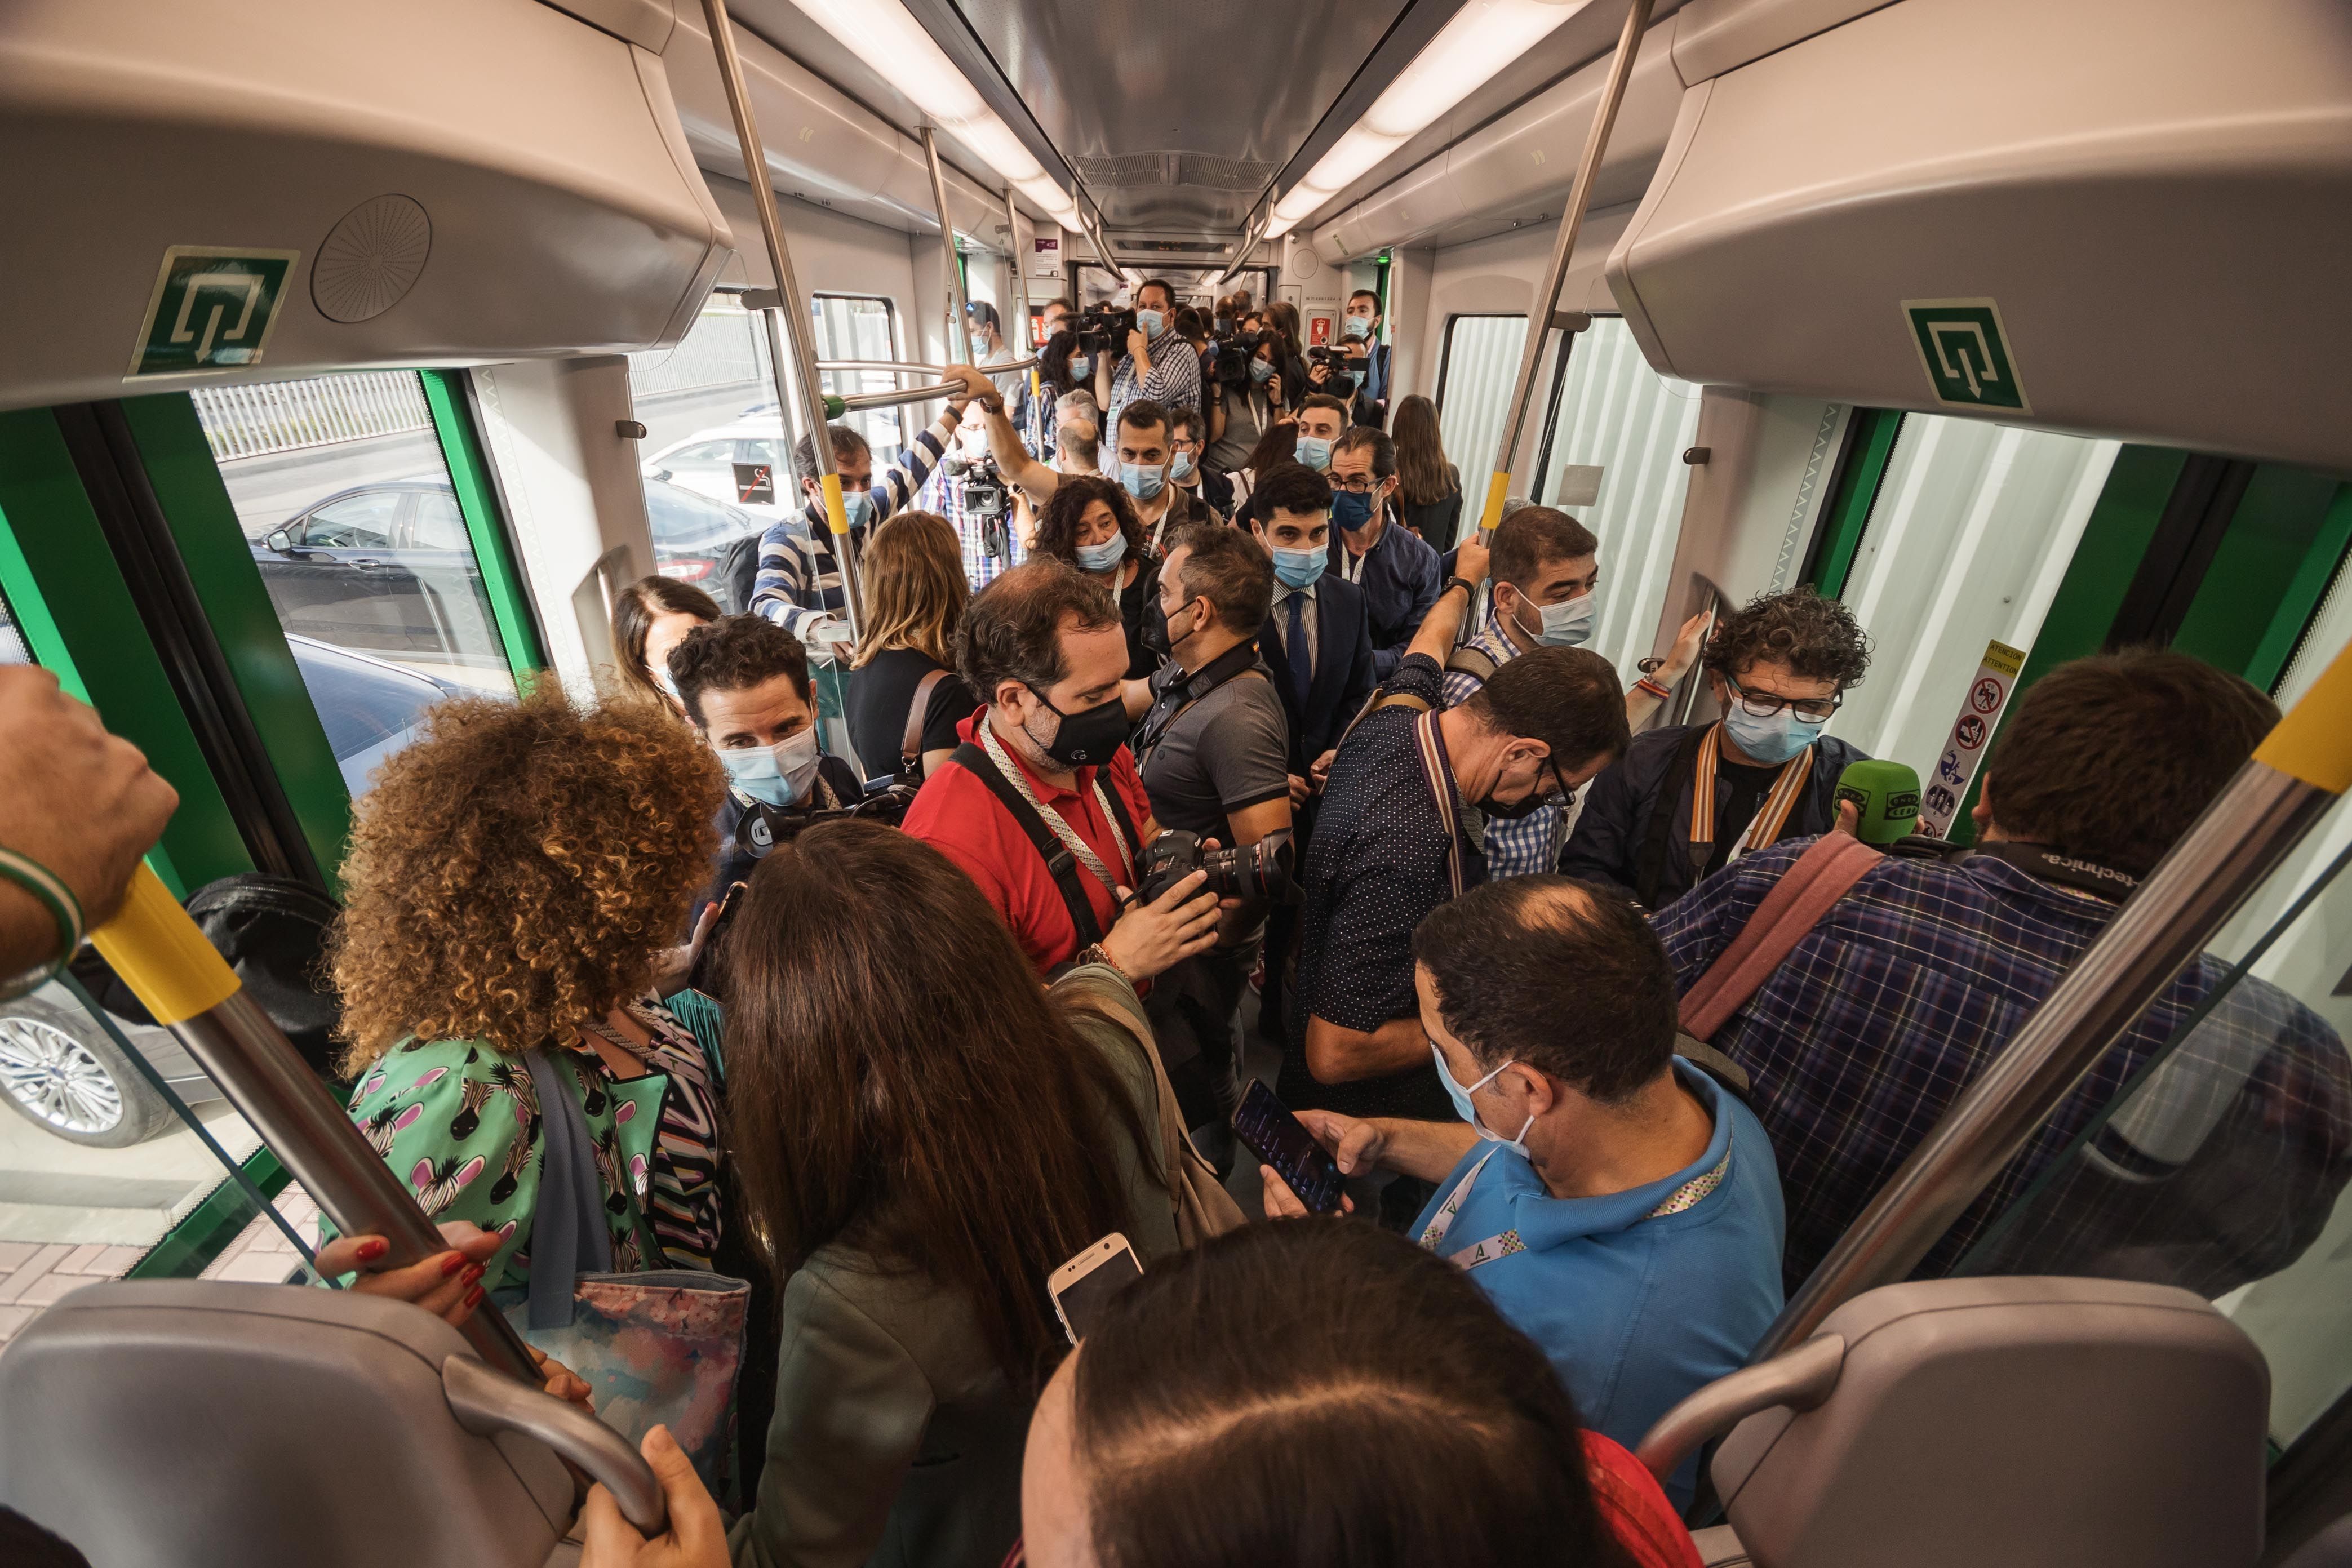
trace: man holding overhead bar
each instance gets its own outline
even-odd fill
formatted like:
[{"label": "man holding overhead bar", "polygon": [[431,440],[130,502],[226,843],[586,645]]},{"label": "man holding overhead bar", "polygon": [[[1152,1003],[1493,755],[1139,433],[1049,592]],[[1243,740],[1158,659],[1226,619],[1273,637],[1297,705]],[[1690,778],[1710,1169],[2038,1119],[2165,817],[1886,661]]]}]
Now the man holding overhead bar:
[{"label": "man holding overhead bar", "polygon": [[[847,639],[839,563],[834,552],[812,436],[803,436],[794,451],[795,469],[806,503],[800,518],[777,520],[763,534],[751,610],[800,637],[814,658],[826,658],[832,644]],[[870,448],[859,433],[842,423],[826,427],[852,538],[862,546],[866,528],[910,505],[954,438],[965,406],[974,396],[994,395],[993,386],[971,365],[947,366],[944,379],[962,382],[964,390],[950,397],[938,420],[918,435],[877,484]]]}]

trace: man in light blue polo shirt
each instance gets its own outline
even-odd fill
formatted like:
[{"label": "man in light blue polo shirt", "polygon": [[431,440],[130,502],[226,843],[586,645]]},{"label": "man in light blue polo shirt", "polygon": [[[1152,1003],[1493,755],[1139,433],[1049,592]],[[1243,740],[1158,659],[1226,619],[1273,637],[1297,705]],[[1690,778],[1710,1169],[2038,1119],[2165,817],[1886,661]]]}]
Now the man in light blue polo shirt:
[{"label": "man in light blue polo shirt", "polygon": [[[1587,1425],[1630,1448],[1678,1400],[1739,1367],[1781,1308],[1782,1201],[1772,1149],[1757,1117],[1711,1080],[1672,1055],[1677,1008],[1672,971],[1660,941],[1628,904],[1590,885],[1549,873],[1487,883],[1433,910],[1413,939],[1420,1011],[1441,1079],[1464,1119],[1445,1124],[1298,1113],[1351,1176],[1378,1168],[1436,1182],[1436,1193],[1410,1234],[1471,1272],[1510,1322],[1543,1347],[1563,1376]],[[1688,1504],[1697,1471],[1694,1455],[1667,1483],[1677,1507]],[[1265,1172],[1270,1212],[1304,1213],[1273,1172]]]}]

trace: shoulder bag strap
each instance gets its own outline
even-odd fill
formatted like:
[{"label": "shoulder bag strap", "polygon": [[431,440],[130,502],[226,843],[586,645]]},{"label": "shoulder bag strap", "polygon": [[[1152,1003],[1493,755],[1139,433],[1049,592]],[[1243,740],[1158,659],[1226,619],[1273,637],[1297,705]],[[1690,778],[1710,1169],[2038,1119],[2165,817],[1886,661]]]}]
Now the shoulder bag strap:
[{"label": "shoulder bag strap", "polygon": [[535,1050],[523,1054],[540,1108],[542,1168],[533,1212],[527,1322],[532,1330],[569,1327],[572,1321],[576,1276],[612,1270],[611,1239],[598,1182],[593,1140],[581,1103],[547,1050]]},{"label": "shoulder bag strap", "polygon": [[1465,871],[1462,859],[1460,825],[1454,807],[1453,782],[1434,734],[1435,715],[1426,712],[1414,727],[1426,778],[1440,819],[1447,834],[1447,857],[1452,896],[1459,898],[1465,890]]},{"label": "shoulder bag strap", "polygon": [[1653,800],[1651,817],[1634,861],[1634,888],[1637,899],[1645,909],[1657,909],[1657,894],[1673,846],[1674,822],[1685,782],[1688,781],[1705,739],[1706,727],[1696,727],[1681,739],[1668,761]]},{"label": "shoulder bag strap", "polygon": [[1496,662],[1488,654],[1476,647],[1465,643],[1455,647],[1444,665],[1447,672],[1472,674],[1483,684],[1491,678],[1497,667]]},{"label": "shoulder bag strap", "polygon": [[[1039,812],[1000,771],[984,750],[969,741],[960,744],[950,758],[976,776],[1003,804],[1039,854],[1056,886],[1082,948],[1101,940],[1102,933],[1085,889],[1078,880],[1080,869],[1073,852],[1055,837]],[[1123,816],[1124,808],[1117,805],[1117,790],[1108,794]]]},{"label": "shoulder bag strap", "polygon": [[936,688],[950,672],[942,667],[926,674],[916,685],[910,703],[901,742],[901,771],[906,778],[920,777],[922,749],[920,742],[929,703]]},{"label": "shoulder bag strap", "polygon": [[1682,1031],[1705,1043],[1748,1000],[1843,895],[1885,856],[1846,834],[1832,832],[1815,840],[1773,886],[1735,939],[1684,996],[1680,1009]]}]

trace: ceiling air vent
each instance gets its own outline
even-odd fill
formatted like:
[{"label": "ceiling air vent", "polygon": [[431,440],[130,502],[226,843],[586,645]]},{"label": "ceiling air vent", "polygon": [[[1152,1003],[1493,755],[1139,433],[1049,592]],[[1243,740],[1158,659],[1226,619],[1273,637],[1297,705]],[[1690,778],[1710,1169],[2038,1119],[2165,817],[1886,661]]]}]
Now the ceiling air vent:
[{"label": "ceiling air vent", "polygon": [[311,295],[319,311],[334,321],[348,323],[365,321],[391,308],[408,294],[425,268],[431,246],[431,225],[424,206],[405,195],[389,193],[368,200],[345,215],[321,242],[311,271]]}]

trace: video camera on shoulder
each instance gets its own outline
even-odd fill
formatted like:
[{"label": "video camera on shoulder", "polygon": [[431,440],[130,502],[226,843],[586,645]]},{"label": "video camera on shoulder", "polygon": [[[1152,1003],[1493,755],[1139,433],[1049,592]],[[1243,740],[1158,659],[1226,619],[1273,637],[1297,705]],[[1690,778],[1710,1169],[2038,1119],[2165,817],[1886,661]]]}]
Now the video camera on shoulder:
[{"label": "video camera on shoulder", "polygon": [[1310,388],[1344,400],[1352,397],[1357,386],[1357,380],[1350,368],[1352,362],[1343,350],[1330,346],[1319,345],[1307,348],[1305,353],[1310,366],[1318,365],[1328,367],[1328,378],[1318,386],[1310,384]]},{"label": "video camera on shoulder", "polygon": [[1091,354],[1124,354],[1128,335],[1137,329],[1138,320],[1136,310],[1097,307],[1081,312],[1067,327],[1075,332],[1081,349]]},{"label": "video camera on shoulder", "polygon": [[1246,333],[1221,341],[1212,366],[1211,376],[1213,382],[1222,387],[1244,390],[1251,384],[1249,364],[1265,340],[1264,333]]},{"label": "video camera on shoulder", "polygon": [[1277,832],[1251,845],[1204,851],[1199,835],[1181,830],[1164,831],[1146,847],[1141,857],[1134,903],[1150,903],[1197,869],[1208,873],[1203,890],[1220,896],[1289,904],[1298,903],[1304,894],[1293,876],[1294,851],[1289,832]]}]

